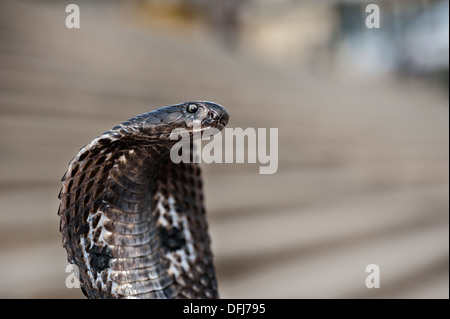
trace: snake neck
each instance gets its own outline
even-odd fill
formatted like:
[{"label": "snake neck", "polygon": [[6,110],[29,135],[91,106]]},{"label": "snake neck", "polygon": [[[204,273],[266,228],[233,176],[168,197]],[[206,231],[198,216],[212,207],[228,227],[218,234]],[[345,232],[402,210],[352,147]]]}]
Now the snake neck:
[{"label": "snake neck", "polygon": [[72,162],[64,179],[62,191],[60,195],[65,214],[61,214],[61,229],[69,261],[78,265],[82,290],[89,298],[217,298],[217,288],[204,207],[200,167],[195,164],[183,163],[175,164],[170,161],[168,148],[155,143],[139,148],[134,140],[131,147],[127,147],[128,135],[116,140],[115,134],[109,133],[86,146]]}]

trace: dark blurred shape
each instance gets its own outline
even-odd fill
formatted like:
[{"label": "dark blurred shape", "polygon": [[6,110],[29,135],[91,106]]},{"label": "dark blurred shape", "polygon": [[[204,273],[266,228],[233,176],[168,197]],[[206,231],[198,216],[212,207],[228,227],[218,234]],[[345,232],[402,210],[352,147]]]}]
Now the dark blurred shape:
[{"label": "dark blurred shape", "polygon": [[211,14],[213,23],[223,37],[224,42],[228,47],[232,48],[236,47],[239,33],[241,25],[240,17],[240,13],[244,4],[245,0],[213,0],[211,4],[210,3],[212,13]]},{"label": "dark blurred shape", "polygon": [[436,75],[448,88],[449,70],[449,1],[441,1],[439,2],[434,2],[410,22],[406,30],[402,43],[402,54],[400,58],[400,65],[401,71],[408,74],[425,75]]},{"label": "dark blurred shape", "polygon": [[381,26],[378,30],[373,29],[361,28],[366,17],[364,9],[367,3],[343,2],[336,4],[336,11],[340,17],[339,35],[335,42],[337,52],[343,51],[343,58],[348,55],[348,61],[352,61],[366,73],[393,73],[415,75],[420,76],[439,73],[443,71],[448,73],[449,63],[449,1],[435,0],[433,1],[383,1],[380,5]]},{"label": "dark blurred shape", "polygon": [[388,76],[406,75],[429,78],[437,75],[440,80],[448,78],[449,30],[448,0],[411,0],[407,1],[387,0],[379,3],[381,24],[380,29],[370,29],[365,26],[365,21],[368,15],[366,8],[369,2],[347,1],[301,1],[217,0],[175,0],[169,1],[147,0],[140,1],[142,10],[149,13],[149,20],[159,20],[170,15],[174,24],[176,20],[202,24],[229,49],[238,49],[284,66],[321,74],[356,77],[360,79],[377,78]]}]

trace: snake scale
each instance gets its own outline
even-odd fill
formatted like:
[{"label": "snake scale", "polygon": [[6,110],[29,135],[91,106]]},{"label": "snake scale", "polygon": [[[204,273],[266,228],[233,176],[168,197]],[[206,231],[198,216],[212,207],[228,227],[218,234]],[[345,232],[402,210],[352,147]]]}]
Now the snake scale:
[{"label": "snake scale", "polygon": [[69,168],[62,178],[62,188],[59,194],[60,204],[58,211],[63,245],[67,252],[68,261],[78,267],[81,290],[89,298],[218,298],[217,285],[203,198],[203,186],[199,164],[183,162],[176,164],[172,162],[169,155],[172,146],[179,141],[170,139],[170,133],[177,128],[188,130],[192,140],[195,132],[204,132],[211,129],[221,130],[228,123],[229,115],[225,108],[212,102],[200,101],[167,106],[136,116],[104,133],[82,148],[69,164]]}]

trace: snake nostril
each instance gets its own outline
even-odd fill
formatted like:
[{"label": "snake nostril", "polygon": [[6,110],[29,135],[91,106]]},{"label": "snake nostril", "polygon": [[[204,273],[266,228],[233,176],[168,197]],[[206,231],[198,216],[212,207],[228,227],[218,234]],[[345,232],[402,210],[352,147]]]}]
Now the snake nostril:
[{"label": "snake nostril", "polygon": [[219,115],[217,113],[213,112],[212,111],[209,115],[210,119],[215,121],[219,120]]}]

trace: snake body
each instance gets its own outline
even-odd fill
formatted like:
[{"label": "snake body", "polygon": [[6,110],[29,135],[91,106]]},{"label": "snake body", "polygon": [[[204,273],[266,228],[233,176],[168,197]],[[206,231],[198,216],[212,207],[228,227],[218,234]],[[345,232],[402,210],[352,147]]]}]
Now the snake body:
[{"label": "snake body", "polygon": [[58,212],[63,245],[67,252],[68,261],[78,267],[81,290],[89,298],[218,298],[217,285],[203,200],[202,179],[199,165],[194,163],[173,163],[170,158],[170,150],[177,141],[169,138],[175,128],[185,129],[193,138],[195,130],[203,133],[209,129],[221,129],[227,124],[229,116],[224,107],[211,102],[187,102],[181,104],[168,106],[136,116],[106,132],[81,149],[69,164],[69,168],[62,179],[62,188],[59,195],[60,203]]}]

